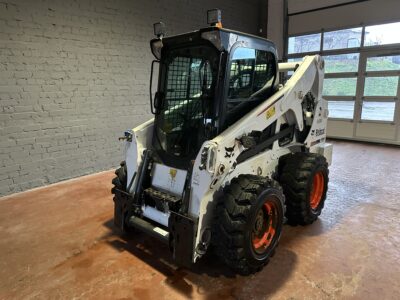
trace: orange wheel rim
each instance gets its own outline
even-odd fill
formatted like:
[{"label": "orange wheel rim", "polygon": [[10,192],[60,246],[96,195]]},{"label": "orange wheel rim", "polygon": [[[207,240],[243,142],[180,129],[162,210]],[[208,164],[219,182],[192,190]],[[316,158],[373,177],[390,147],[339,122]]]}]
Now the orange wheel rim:
[{"label": "orange wheel rim", "polygon": [[319,171],[314,175],[312,185],[310,196],[310,205],[312,209],[317,209],[321,201],[323,195],[325,184],[325,180],[322,171]]},{"label": "orange wheel rim", "polygon": [[271,243],[275,235],[275,229],[277,222],[277,210],[275,204],[267,200],[260,209],[257,213],[255,222],[252,233],[252,244],[254,249],[256,253],[260,254],[264,253]]}]

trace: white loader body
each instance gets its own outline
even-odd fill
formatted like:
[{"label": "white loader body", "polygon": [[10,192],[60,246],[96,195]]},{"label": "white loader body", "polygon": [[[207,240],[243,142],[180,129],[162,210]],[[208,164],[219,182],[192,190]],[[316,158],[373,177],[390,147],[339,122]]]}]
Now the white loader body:
[{"label": "white loader body", "polygon": [[[329,164],[331,163],[332,145],[326,143],[326,130],[328,115],[327,101],[322,98],[322,88],[324,73],[324,61],[319,55],[304,57],[303,62],[289,63],[279,63],[279,72],[294,71],[292,77],[271,96],[262,103],[220,134],[211,140],[204,142],[194,162],[191,176],[187,176],[190,170],[181,170],[157,163],[153,165],[151,185],[159,190],[175,195],[181,195],[185,192],[184,188],[186,180],[190,177],[190,193],[188,215],[197,220],[197,226],[194,244],[193,263],[203,254],[201,245],[207,241],[211,228],[215,194],[226,184],[241,174],[251,174],[272,177],[276,171],[280,157],[292,152],[297,147],[306,147],[311,152],[318,153],[325,156]],[[295,139],[281,147],[279,140],[274,141],[271,147],[239,163],[235,159],[247,150],[239,140],[253,131],[261,131],[276,120],[278,133],[282,125],[293,126],[301,132],[308,121],[311,128],[304,141],[300,142]],[[132,194],[135,190],[138,176],[133,178],[141,164],[143,151],[150,148],[153,135],[153,119],[132,130],[132,141],[126,141],[127,191]],[[169,210],[163,212],[149,206],[142,207],[144,217],[160,224],[159,231],[165,233],[168,226]],[[314,112],[305,112],[302,103],[304,96],[310,92],[315,96],[316,104]]]}]

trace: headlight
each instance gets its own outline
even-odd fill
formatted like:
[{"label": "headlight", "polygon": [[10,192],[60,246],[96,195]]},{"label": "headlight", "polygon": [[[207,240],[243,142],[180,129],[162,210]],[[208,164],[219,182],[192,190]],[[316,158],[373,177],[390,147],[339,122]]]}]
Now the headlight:
[{"label": "headlight", "polygon": [[200,166],[199,165],[200,170],[206,170],[210,173],[213,174],[215,173],[217,154],[217,149],[216,145],[212,144],[208,144],[202,149],[201,153],[201,157]]},{"label": "headlight", "polygon": [[154,34],[155,35],[159,38],[162,39],[165,35],[166,31],[165,24],[163,22],[160,22],[153,24]]},{"label": "headlight", "polygon": [[213,174],[215,173],[216,159],[217,159],[216,146],[210,146],[209,150],[208,148],[208,153],[207,166],[206,168],[209,173]]}]

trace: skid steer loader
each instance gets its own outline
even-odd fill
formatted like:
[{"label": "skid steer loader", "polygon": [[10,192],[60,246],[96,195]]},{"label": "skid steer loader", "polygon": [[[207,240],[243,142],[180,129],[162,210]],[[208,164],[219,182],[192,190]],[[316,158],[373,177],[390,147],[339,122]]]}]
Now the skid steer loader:
[{"label": "skid steer loader", "polygon": [[[326,142],[326,130],[328,114],[327,102],[321,97],[324,72],[324,60],[318,55],[304,57],[300,63],[278,63],[276,47],[271,41],[255,36],[222,28],[220,10],[208,11],[209,27],[181,35],[164,37],[165,26],[161,23],[153,24],[157,38],[151,40],[151,50],[155,58],[151,66],[150,91],[150,104],[154,118],[131,130],[126,131],[121,139],[125,142],[126,155],[113,180],[114,222],[121,230],[138,229],[168,244],[177,263],[186,266],[193,264],[211,248],[230,267],[242,274],[249,274],[260,270],[273,254],[280,238],[284,223],[306,225],[316,220],[323,208],[328,186],[328,166],[331,162],[332,146]],[[294,72],[284,84],[279,83],[280,72]],[[153,96],[153,73],[158,70],[157,89]]]}]

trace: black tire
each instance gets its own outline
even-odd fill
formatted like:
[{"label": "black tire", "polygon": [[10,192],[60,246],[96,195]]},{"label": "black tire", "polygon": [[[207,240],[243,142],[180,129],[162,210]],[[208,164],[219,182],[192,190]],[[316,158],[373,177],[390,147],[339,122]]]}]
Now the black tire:
[{"label": "black tire", "polygon": [[328,165],[325,157],[314,153],[295,153],[283,157],[280,161],[280,176],[279,180],[286,198],[286,216],[290,225],[307,225],[313,223],[321,213],[324,205],[328,188],[329,174]]},{"label": "black tire", "polygon": [[[125,209],[126,205],[126,203],[125,203],[121,206],[117,206],[116,203],[120,201],[117,200],[117,193],[116,189],[120,190],[125,192],[127,188],[127,169],[125,161],[120,162],[120,168],[116,169],[115,173],[117,177],[114,177],[112,181],[113,187],[110,192],[114,195],[113,200],[115,204],[118,209]],[[129,233],[133,232],[133,228],[128,225],[127,221],[125,216],[123,216],[121,220],[122,226],[117,226],[125,233]],[[114,222],[115,220],[115,215],[114,217]]]},{"label": "black tire", "polygon": [[[125,161],[122,161],[120,164],[120,168],[116,169],[115,173],[116,175],[117,176],[113,178],[112,183],[114,186],[116,188],[123,191],[126,191],[127,181],[127,170]],[[114,195],[115,193],[114,188],[113,187],[112,192]]]},{"label": "black tire", "polygon": [[[275,249],[278,244],[283,225],[284,217],[284,196],[282,190],[277,182],[270,179],[253,175],[240,175],[239,177],[232,180],[230,184],[226,186],[217,200],[217,204],[215,209],[213,229],[213,242],[214,250],[219,257],[231,268],[240,274],[247,275],[261,270],[263,266],[267,264],[270,258],[274,253]],[[270,213],[264,212],[267,202],[271,207]],[[265,241],[259,248],[255,248],[255,240],[258,245],[261,241]]]}]

